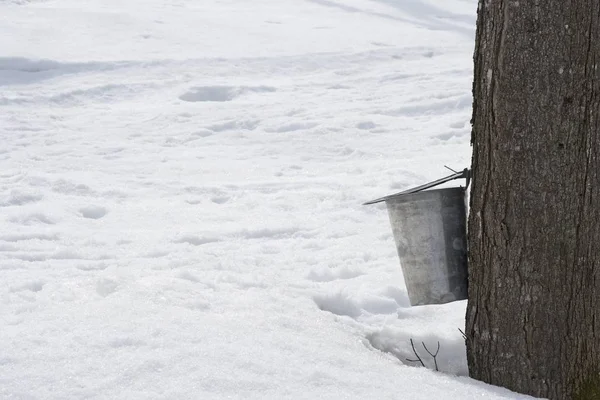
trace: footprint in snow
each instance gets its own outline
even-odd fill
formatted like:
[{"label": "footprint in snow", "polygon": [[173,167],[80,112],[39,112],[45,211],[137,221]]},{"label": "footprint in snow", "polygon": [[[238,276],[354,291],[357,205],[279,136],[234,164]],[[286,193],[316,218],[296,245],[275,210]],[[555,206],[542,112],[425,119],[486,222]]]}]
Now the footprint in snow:
[{"label": "footprint in snow", "polygon": [[191,273],[187,271],[182,271],[182,272],[178,274],[178,278],[192,282],[197,283],[201,280],[198,277]]},{"label": "footprint in snow", "polygon": [[454,129],[462,129],[466,127],[467,125],[468,124],[464,121],[458,121],[451,123],[449,126]]},{"label": "footprint in snow", "polygon": [[200,86],[191,88],[179,97],[180,100],[191,102],[224,102],[231,101],[240,96],[249,93],[255,93],[274,92],[277,90],[273,87],[267,86]]},{"label": "footprint in snow", "polygon": [[44,197],[40,194],[36,193],[30,193],[18,191],[14,191],[4,198],[0,197],[0,207],[16,206],[20,206],[40,201]]},{"label": "footprint in snow", "polygon": [[95,263],[97,262],[85,262],[87,263],[77,264],[76,268],[83,271],[97,271],[104,270],[108,268],[107,264],[103,262]]},{"label": "footprint in snow", "polygon": [[371,121],[365,121],[356,124],[356,128],[363,130],[368,130],[376,128],[377,126],[378,125]]},{"label": "footprint in snow", "polygon": [[226,196],[215,196],[211,198],[211,200],[212,202],[218,204],[224,204],[230,200],[230,197]]},{"label": "footprint in snow", "polygon": [[108,210],[106,208],[98,206],[87,206],[79,209],[79,211],[82,217],[90,219],[99,219],[103,217],[107,214]]},{"label": "footprint in snow", "polygon": [[318,126],[318,123],[310,122],[293,122],[287,124],[281,125],[277,127],[264,129],[268,132],[273,133],[284,133],[293,132],[301,130],[309,130]]},{"label": "footprint in snow", "polygon": [[59,235],[55,234],[41,233],[37,233],[29,232],[31,233],[1,235],[0,240],[8,242],[16,242],[32,240],[49,241],[54,241],[60,239]]},{"label": "footprint in snow", "polygon": [[115,292],[119,286],[117,282],[111,279],[104,278],[99,280],[96,284],[96,291],[100,296],[105,297]]},{"label": "footprint in snow", "polygon": [[305,278],[314,282],[330,282],[336,280],[343,280],[352,279],[364,275],[362,271],[346,267],[342,267],[335,270],[328,268],[313,268]]},{"label": "footprint in snow", "polygon": [[199,246],[210,243],[214,243],[220,241],[218,238],[208,237],[203,237],[191,235],[186,235],[174,240],[174,243],[183,243],[190,244],[195,246]]},{"label": "footprint in snow", "polygon": [[454,138],[459,138],[465,135],[465,133],[449,132],[448,133],[440,134],[433,136],[433,138],[443,141],[448,141]]},{"label": "footprint in snow", "polygon": [[206,129],[212,132],[222,132],[230,130],[248,130],[250,131],[256,129],[260,122],[261,121],[255,120],[230,120],[220,123],[211,125],[206,127]]},{"label": "footprint in snow", "polygon": [[315,303],[320,310],[329,312],[339,316],[347,316],[356,319],[361,315],[361,310],[355,299],[343,292],[336,293],[314,295],[313,299]]},{"label": "footprint in snow", "polygon": [[30,214],[26,214],[13,217],[9,219],[12,222],[17,223],[28,226],[31,225],[40,225],[42,224],[47,225],[51,225],[56,224],[54,220],[48,216],[42,213],[34,213]]},{"label": "footprint in snow", "polygon": [[41,281],[31,281],[21,285],[17,286],[10,289],[11,292],[28,291],[34,292],[38,292],[42,290],[45,283]]}]

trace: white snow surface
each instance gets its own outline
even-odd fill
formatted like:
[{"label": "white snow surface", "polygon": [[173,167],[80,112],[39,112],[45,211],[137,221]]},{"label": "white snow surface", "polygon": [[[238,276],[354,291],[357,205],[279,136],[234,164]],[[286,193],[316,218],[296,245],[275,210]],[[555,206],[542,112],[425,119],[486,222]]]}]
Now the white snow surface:
[{"label": "white snow surface", "polygon": [[[3,0],[0,7],[0,399],[519,399],[527,397],[468,379],[463,338],[465,301],[436,306],[410,307],[385,207],[360,205],[365,201],[447,175],[444,164],[461,169],[470,164],[469,128],[476,0],[53,0]],[[440,341],[437,373],[421,342],[433,350]],[[428,369],[406,360],[412,357],[412,338]]]}]

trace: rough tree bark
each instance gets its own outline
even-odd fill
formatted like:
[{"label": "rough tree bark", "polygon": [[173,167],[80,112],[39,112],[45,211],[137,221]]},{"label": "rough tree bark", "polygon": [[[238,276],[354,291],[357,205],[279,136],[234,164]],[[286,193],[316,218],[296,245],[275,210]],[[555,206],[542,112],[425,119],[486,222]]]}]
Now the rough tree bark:
[{"label": "rough tree bark", "polygon": [[600,0],[479,0],[476,37],[472,144],[473,148],[473,181],[469,222],[469,300],[467,310],[467,351],[470,375],[474,378],[520,392],[552,399],[600,399]]}]

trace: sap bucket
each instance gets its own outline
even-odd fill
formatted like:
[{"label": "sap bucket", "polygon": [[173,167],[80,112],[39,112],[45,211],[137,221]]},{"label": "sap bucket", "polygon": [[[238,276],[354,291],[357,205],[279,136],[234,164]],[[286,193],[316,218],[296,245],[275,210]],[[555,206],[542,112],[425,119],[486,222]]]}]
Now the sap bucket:
[{"label": "sap bucket", "polygon": [[465,170],[424,185],[365,203],[373,204],[385,201],[387,208],[400,261],[411,305],[439,304],[466,299],[468,286],[466,232],[466,203],[465,199],[466,187],[457,187],[426,190],[454,179],[465,178],[468,186],[470,176],[469,169]]}]

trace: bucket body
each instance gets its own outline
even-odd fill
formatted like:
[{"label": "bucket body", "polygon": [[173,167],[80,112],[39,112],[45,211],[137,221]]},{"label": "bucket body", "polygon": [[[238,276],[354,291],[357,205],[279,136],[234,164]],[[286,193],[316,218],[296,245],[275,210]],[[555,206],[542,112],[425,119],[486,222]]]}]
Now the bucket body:
[{"label": "bucket body", "polygon": [[457,187],[423,191],[414,193],[390,197],[385,200],[411,305],[440,304],[467,298],[468,280],[467,261],[465,188]]}]

